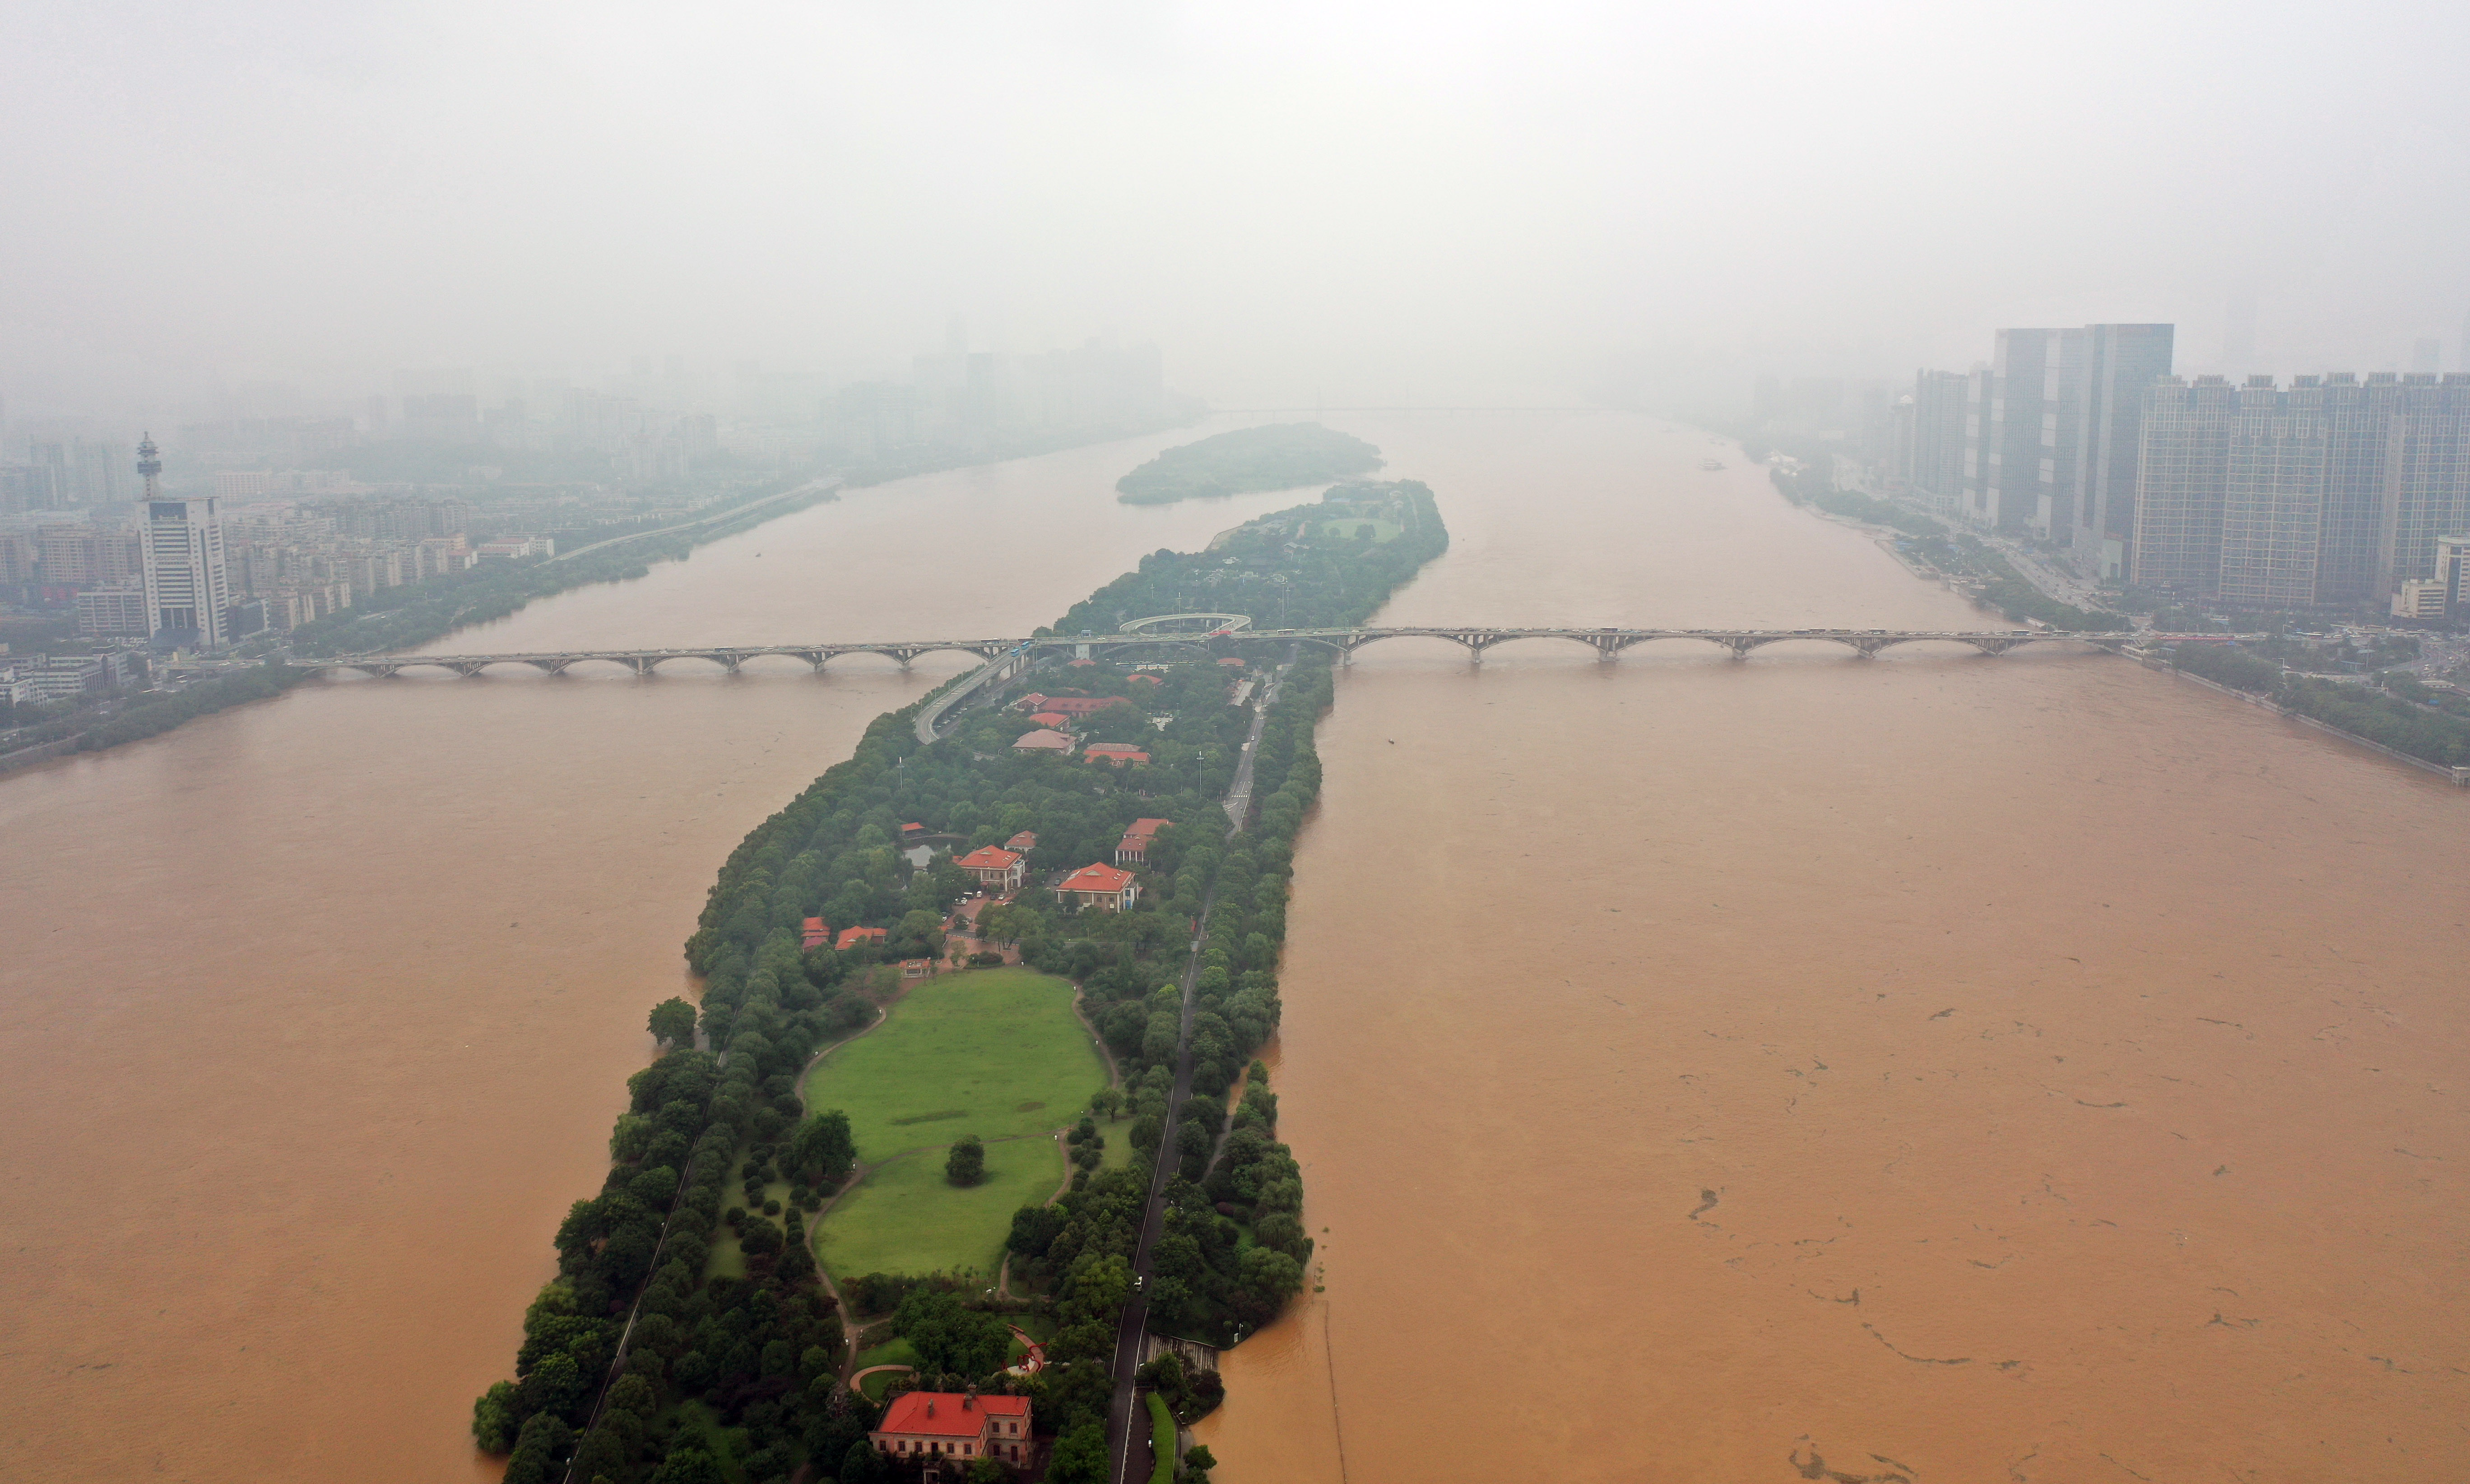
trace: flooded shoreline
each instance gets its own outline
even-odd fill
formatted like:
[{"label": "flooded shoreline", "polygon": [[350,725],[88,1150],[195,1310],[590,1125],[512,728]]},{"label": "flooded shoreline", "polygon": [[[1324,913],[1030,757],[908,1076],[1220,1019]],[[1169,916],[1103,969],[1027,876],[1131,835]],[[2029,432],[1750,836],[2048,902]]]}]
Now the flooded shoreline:
[{"label": "flooded shoreline", "polygon": [[[1403,1454],[1438,1478],[1573,1477],[1852,1478],[2428,1478],[2454,1449],[2465,1368],[2457,1218],[2470,1132],[2454,1082],[2470,1022],[2452,988],[2470,935],[2457,789],[2108,656],[1627,658],[1611,666],[1497,652],[1481,668],[1382,646],[1351,666],[1322,730],[1324,803],[1298,849],[1278,1074],[1285,1133],[1305,1168],[1326,1291],[1226,1358],[1229,1403],[1200,1428],[1227,1484],[1379,1476]],[[1827,550],[1839,528],[1764,540],[1765,582],[1728,585],[1652,545],[1577,540],[1654,499],[1610,470],[1572,469],[1518,545],[1559,551],[1575,595],[1635,583],[1637,608],[1690,606],[1709,621],[1795,627],[1786,609],[1866,570],[1869,589],[1837,594],[1836,623],[1979,625],[1869,548],[1858,567]],[[1538,620],[1522,556],[1462,540],[1383,621]],[[1419,1446],[1440,1408],[1454,1419],[1445,1457]]]},{"label": "flooded shoreline", "polygon": [[[2458,1226],[2470,1137],[2454,1078],[2470,1034],[2455,990],[2470,941],[2460,791],[2108,656],[1763,651],[1754,658],[1513,646],[1472,668],[1455,647],[1395,640],[1355,659],[1320,732],[1326,792],[1298,852],[1275,1074],[1326,1288],[1228,1356],[1229,1403],[1200,1428],[1232,1484],[1422,1472],[1452,1478],[1797,1477],[1806,1469],[1928,1479],[2102,1477],[2415,1480],[2440,1473],[2456,1444],[2466,1315]],[[69,1479],[485,1479],[465,1431],[472,1396],[503,1373],[566,1204],[597,1182],[622,1078],[649,1055],[643,1014],[686,982],[678,949],[727,850],[891,710],[956,671],[960,656],[802,674],[334,683],[0,780],[1,878],[24,924],[4,999],[28,1051],[0,1102],[20,1139],[0,1217],[16,1267],[0,1364],[29,1404],[0,1438],[0,1474]],[[1623,415],[1333,416],[1438,494],[1455,545],[1386,609],[1383,622],[1972,628],[1986,615],[1900,571],[1864,536],[1784,505],[1755,468],[1699,473],[1706,435]],[[1190,547],[1283,496],[1141,509],[1115,505],[1111,481],[1158,445],[1141,441],[871,489],[711,545],[638,582],[571,591],[453,643],[495,650],[1028,631],[1158,545]]]}]

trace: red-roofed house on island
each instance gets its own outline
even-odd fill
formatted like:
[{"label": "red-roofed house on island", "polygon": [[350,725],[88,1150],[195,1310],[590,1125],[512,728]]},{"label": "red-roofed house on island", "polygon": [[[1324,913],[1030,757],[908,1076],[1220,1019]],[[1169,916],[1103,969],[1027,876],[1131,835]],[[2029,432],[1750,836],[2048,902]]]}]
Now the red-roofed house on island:
[{"label": "red-roofed house on island", "polygon": [[843,930],[839,936],[835,945],[838,950],[847,950],[863,944],[883,942],[888,937],[888,930],[884,928],[854,926]]},{"label": "red-roofed house on island", "polygon": [[1023,857],[1014,851],[988,845],[970,852],[954,863],[961,870],[969,873],[982,885],[1007,892],[1017,891],[1026,870]]},{"label": "red-roofed house on island", "polygon": [[802,922],[803,947],[808,949],[826,945],[830,939],[830,930],[827,923],[821,916],[808,916]]},{"label": "red-roofed house on island", "polygon": [[1130,911],[1137,901],[1140,890],[1133,873],[1102,864],[1092,864],[1071,873],[1053,888],[1059,902],[1113,911]]},{"label": "red-roofed house on island", "polygon": [[1085,760],[1126,764],[1146,763],[1151,760],[1150,754],[1129,744],[1119,743],[1091,743],[1083,751]]},{"label": "red-roofed house on island", "polygon": [[1028,1398],[995,1395],[911,1392],[894,1398],[870,1439],[881,1453],[897,1458],[938,1457],[967,1460],[987,1457],[1016,1466],[1028,1462],[1032,1441],[1032,1407]]},{"label": "red-roofed house on island", "polygon": [[1040,729],[1024,734],[1012,746],[1016,753],[1050,753],[1064,755],[1070,754],[1076,745],[1070,736],[1050,729]]},{"label": "red-roofed house on island", "polygon": [[1128,828],[1116,849],[1114,859],[1117,866],[1145,864],[1146,850],[1158,831],[1172,823],[1167,819],[1138,819]]},{"label": "red-roofed house on island", "polygon": [[1037,848],[1038,836],[1033,831],[1021,831],[1005,842],[1004,848],[1025,854]]}]

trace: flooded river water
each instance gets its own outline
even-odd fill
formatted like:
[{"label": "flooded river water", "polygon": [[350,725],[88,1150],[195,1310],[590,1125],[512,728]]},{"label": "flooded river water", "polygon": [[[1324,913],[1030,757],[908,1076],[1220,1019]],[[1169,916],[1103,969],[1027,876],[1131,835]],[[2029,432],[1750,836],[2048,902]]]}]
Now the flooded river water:
[{"label": "flooded river water", "polygon": [[[1599,666],[1577,646],[1497,649],[1479,671],[1455,650],[1390,643],[1359,656],[1321,731],[1326,793],[1299,851],[1275,1080],[1321,1242],[1322,1292],[1228,1359],[1229,1404],[1200,1428],[1229,1484],[1341,1480],[2434,1480],[2458,1472],[2470,1373],[2463,1256],[2470,800],[2452,787],[2120,660],[2039,649],[1998,660],[1902,648],[1873,663],[1791,645],[1738,664],[1673,644]],[[1705,438],[1598,418],[1545,429],[1505,419],[1449,429],[1410,470],[1445,490],[1456,545],[1384,615],[1387,620],[1955,628],[1986,621],[1840,530],[1761,497],[1756,473],[1697,474]]]},{"label": "flooded river water", "polygon": [[[1340,1479],[2433,1479],[2455,1466],[2469,1362],[2461,1247],[2467,800],[2449,787],[2107,657],[1775,649],[1740,664],[1675,645],[1599,665],[1578,645],[1510,647],[1472,669],[1457,650],[1394,643],[1360,656],[1322,731],[1328,790],[1300,850],[1276,1077],[1322,1249],[1323,1290],[1230,1356],[1231,1403],[1202,1426],[1226,1484]],[[594,1186],[649,1005],[682,986],[679,948],[718,863],[742,833],[846,751],[864,726],[965,661],[745,674],[318,684],[115,753],[0,778],[0,883],[14,941],[0,979],[15,1056],[0,1102],[14,1147],[0,1192],[0,1372],[19,1404],[0,1430],[0,1479],[411,1480],[486,1476],[464,1432],[471,1397],[506,1369],[565,1204]],[[1706,437],[1623,415],[1331,416],[1436,489],[1456,545],[1389,608],[1394,620],[1968,627],[1985,615],[1903,573],[1860,536],[1783,505],[1754,469],[1700,473]],[[634,582],[566,595],[441,647],[503,648],[1024,633],[1158,545],[1187,546],[1282,498],[1136,510],[1113,503],[1111,479],[1178,435],[902,482],[774,522]]]}]

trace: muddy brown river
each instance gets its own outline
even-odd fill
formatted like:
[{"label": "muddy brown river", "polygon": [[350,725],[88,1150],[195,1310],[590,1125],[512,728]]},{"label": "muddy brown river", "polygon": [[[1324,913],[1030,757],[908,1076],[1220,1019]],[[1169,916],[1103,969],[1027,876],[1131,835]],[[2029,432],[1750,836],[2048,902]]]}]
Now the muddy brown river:
[{"label": "muddy brown river", "polygon": [[[2457,1470],[2470,1367],[2461,1213],[2470,797],[2208,692],[2099,656],[1777,648],[1740,664],[1676,644],[1600,665],[1575,644],[1460,653],[1400,641],[1360,656],[1322,731],[1327,793],[1301,848],[1275,1078],[1322,1247],[1318,1293],[1229,1356],[1230,1403],[1201,1426],[1225,1484],[1330,1480],[2426,1480]],[[0,1374],[17,1403],[0,1429],[0,1479],[411,1480],[487,1477],[465,1433],[470,1398],[506,1369],[564,1206],[594,1185],[649,1005],[683,985],[678,947],[726,850],[891,707],[959,667],[961,658],[738,675],[323,684],[126,749],[0,778],[0,891],[12,941],[0,983],[14,1055],[0,1104],[13,1145],[0,1191]],[[1622,415],[1334,416],[1437,491],[1456,543],[1387,613],[1417,621],[1954,627],[1990,621],[1842,528],[1792,509],[1706,436]],[[1024,633],[1157,545],[1187,545],[1285,498],[1135,510],[1112,502],[1113,477],[1178,435],[903,482],[775,522],[640,580],[563,596],[442,648]]]}]

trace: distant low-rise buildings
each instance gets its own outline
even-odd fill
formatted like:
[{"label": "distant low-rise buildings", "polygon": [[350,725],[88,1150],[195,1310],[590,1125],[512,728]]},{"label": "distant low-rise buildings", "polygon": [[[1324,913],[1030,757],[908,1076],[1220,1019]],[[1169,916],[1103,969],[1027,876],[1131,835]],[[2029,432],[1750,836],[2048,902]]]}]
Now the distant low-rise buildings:
[{"label": "distant low-rise buildings", "polygon": [[476,548],[477,555],[482,559],[523,559],[555,555],[555,544],[552,539],[537,536],[511,536],[484,543]]},{"label": "distant low-rise buildings", "polygon": [[148,603],[143,582],[128,582],[87,590],[75,594],[74,606],[80,636],[91,638],[147,637],[149,631]]}]

